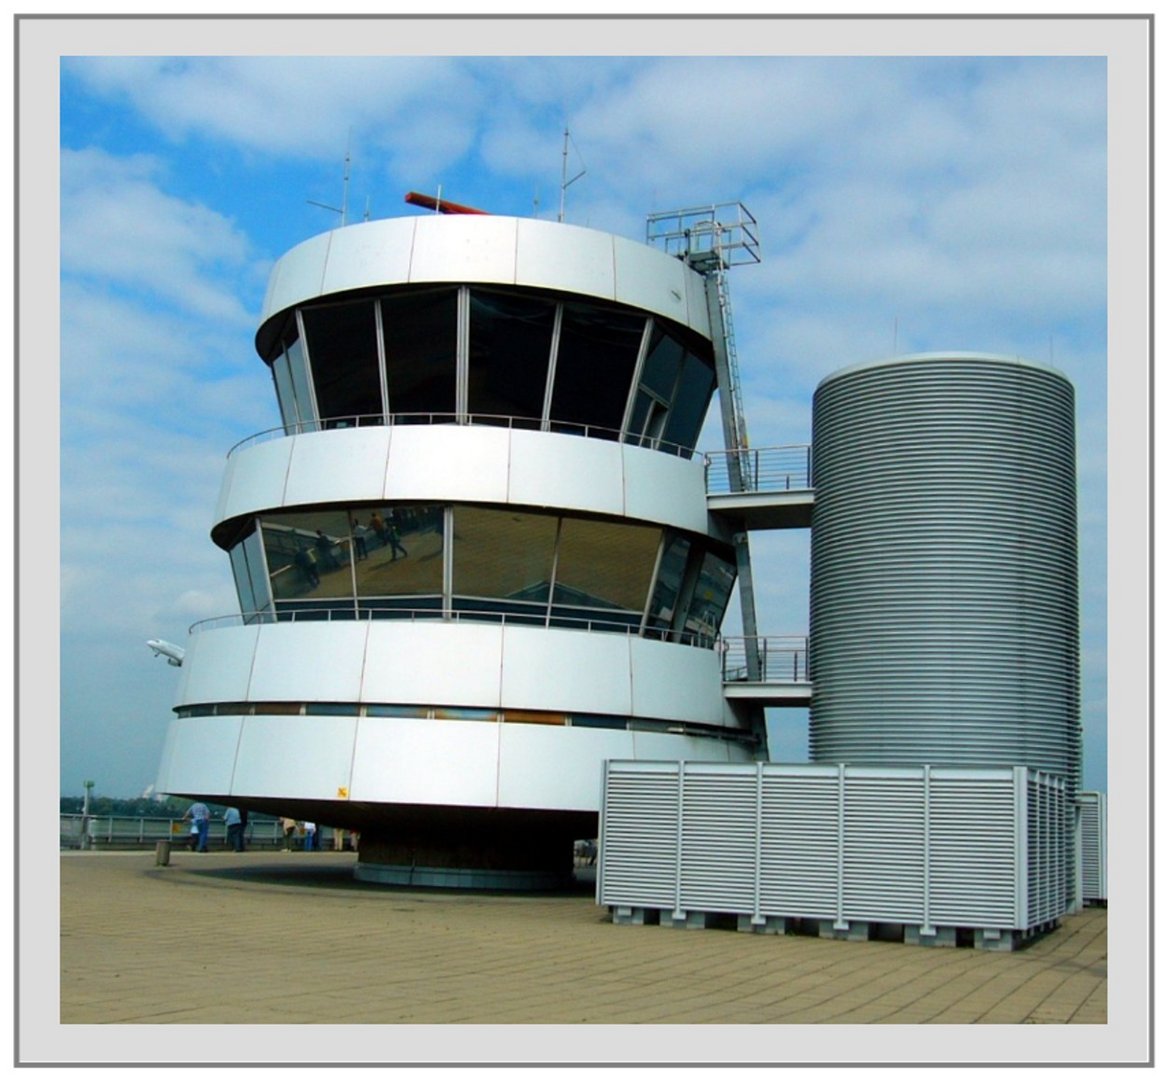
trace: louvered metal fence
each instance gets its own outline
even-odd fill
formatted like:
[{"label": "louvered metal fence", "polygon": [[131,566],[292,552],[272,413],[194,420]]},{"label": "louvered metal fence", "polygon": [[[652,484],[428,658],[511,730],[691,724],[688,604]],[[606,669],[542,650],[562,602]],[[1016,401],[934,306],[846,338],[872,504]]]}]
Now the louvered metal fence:
[{"label": "louvered metal fence", "polygon": [[1107,797],[1105,793],[1095,792],[1080,792],[1077,801],[1079,816],[1079,832],[1078,865],[1081,879],[1079,892],[1083,903],[1107,902]]},{"label": "louvered metal fence", "polygon": [[695,913],[746,916],[757,926],[772,918],[810,920],[844,931],[851,924],[899,924],[927,937],[940,929],[1024,933],[1053,923],[1071,908],[1065,886],[1065,780],[1022,767],[965,769],[918,766],[891,768],[858,766],[609,761],[605,766],[596,901],[615,910],[655,911],[672,921]]}]

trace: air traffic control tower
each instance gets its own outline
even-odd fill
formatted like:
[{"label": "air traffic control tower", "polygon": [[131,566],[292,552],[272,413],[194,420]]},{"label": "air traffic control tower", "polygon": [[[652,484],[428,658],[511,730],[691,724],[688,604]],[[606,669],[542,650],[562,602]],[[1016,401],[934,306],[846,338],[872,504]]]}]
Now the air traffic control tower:
[{"label": "air traffic control tower", "polygon": [[596,835],[605,759],[750,762],[766,755],[764,722],[758,705],[725,697],[720,626],[748,546],[708,509],[705,457],[693,450],[729,355],[718,287],[721,251],[749,249],[746,217],[689,245],[706,265],[631,240],[561,223],[472,213],[432,214],[343,226],[292,248],[273,268],[256,339],[258,354],[271,371],[283,425],[231,449],[211,536],[230,558],[242,612],[192,627],[157,789],[359,831],[358,878],[375,882],[526,888],[555,884],[570,872],[573,840]]}]

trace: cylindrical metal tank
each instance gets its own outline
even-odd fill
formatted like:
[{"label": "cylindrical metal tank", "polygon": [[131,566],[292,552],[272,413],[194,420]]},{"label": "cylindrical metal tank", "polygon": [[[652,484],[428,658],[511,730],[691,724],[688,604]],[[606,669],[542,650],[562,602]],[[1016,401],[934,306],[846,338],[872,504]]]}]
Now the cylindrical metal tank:
[{"label": "cylindrical metal tank", "polygon": [[824,379],[814,395],[810,663],[814,689],[810,720],[810,752],[813,761],[871,764],[1027,765],[1066,777],[1071,789],[1079,787],[1080,751],[1079,631],[1074,396],[1072,384],[1056,370],[1018,359],[982,354],[917,354],[843,369]]}]

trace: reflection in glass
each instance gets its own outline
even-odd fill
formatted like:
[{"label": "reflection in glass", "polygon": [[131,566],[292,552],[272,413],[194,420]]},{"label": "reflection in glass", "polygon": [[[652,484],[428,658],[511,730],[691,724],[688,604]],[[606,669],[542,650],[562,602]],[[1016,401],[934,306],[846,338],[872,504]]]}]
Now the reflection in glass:
[{"label": "reflection in glass", "polygon": [[659,325],[654,327],[641,375],[641,385],[654,393],[666,403],[671,401],[684,350],[679,341],[665,333]]},{"label": "reflection in glass", "polygon": [[[604,429],[616,429],[608,435],[615,439],[622,423],[645,324],[644,317],[586,303],[564,302],[550,417],[553,430],[571,430],[574,426],[595,425]],[[605,436],[604,431],[592,431],[593,435]]]},{"label": "reflection in glass", "polygon": [[272,370],[281,417],[286,433],[297,434],[300,417],[292,383],[289,363],[286,353],[281,352],[272,365]]},{"label": "reflection in glass", "polygon": [[272,599],[264,562],[261,538],[257,528],[247,536],[243,543],[250,583],[250,590],[253,600],[255,611],[269,611],[272,606]]},{"label": "reflection in glass", "polygon": [[703,424],[712,392],[715,378],[711,364],[692,352],[686,352],[675,396],[664,437],[669,442],[690,448],[695,446]]},{"label": "reflection in glass", "polygon": [[[353,540],[357,592],[360,598],[437,596],[440,602],[443,583],[443,531],[444,509],[440,504],[353,510],[349,516]],[[362,606],[387,608],[387,604]],[[424,607],[421,602],[404,606]]]},{"label": "reflection in glass", "polygon": [[263,517],[262,525],[264,546],[275,601],[353,597],[351,546],[345,515],[339,512],[304,513],[284,512]]},{"label": "reflection in glass", "polygon": [[312,396],[308,377],[306,356],[301,342],[298,338],[288,345],[286,354],[288,361],[292,386],[298,409],[301,431],[314,431],[318,426],[314,423],[316,415],[312,402]]},{"label": "reflection in glass", "polygon": [[382,297],[381,304],[388,384],[389,409],[393,414],[434,413],[453,414],[456,407],[457,289],[443,289],[429,292],[404,291]]},{"label": "reflection in glass", "polygon": [[470,291],[470,347],[468,373],[468,410],[477,419],[482,416],[518,417],[538,421],[542,416],[556,305],[554,300],[476,289]]},{"label": "reflection in glass", "polygon": [[564,606],[588,608],[621,609],[634,615],[634,623],[638,626],[644,610],[661,534],[660,529],[643,526],[565,518],[562,523],[554,590],[555,614],[565,614],[560,609]]},{"label": "reflection in glass", "polygon": [[357,417],[369,418],[381,415],[380,369],[376,336],[375,311],[372,301],[366,301],[302,309],[302,316],[321,420],[333,420],[324,426],[355,426]]},{"label": "reflection in glass", "polygon": [[675,534],[668,543],[662,558],[649,608],[648,627],[664,630],[672,628],[676,612],[676,607],[691,546],[690,540]]},{"label": "reflection in glass", "polygon": [[715,636],[723,618],[735,579],[735,567],[730,563],[709,551],[704,556],[694,592],[685,621],[685,630],[710,638]]},{"label": "reflection in glass", "polygon": [[239,542],[230,551],[230,559],[241,611],[245,615],[256,610],[256,606],[251,584],[243,543]]},{"label": "reflection in glass", "polygon": [[[550,515],[525,514],[457,505],[453,518],[453,589],[456,609],[526,613],[536,622],[545,618],[553,567],[557,518]],[[491,603],[482,598],[505,601]]]}]

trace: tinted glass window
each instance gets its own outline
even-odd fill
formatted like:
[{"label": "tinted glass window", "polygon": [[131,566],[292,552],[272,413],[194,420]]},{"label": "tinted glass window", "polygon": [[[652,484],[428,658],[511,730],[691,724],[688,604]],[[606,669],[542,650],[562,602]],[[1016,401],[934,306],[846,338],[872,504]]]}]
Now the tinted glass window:
[{"label": "tinted glass window", "polygon": [[262,522],[264,546],[273,595],[276,600],[353,597],[350,539],[345,515],[338,512],[312,513],[288,512],[266,516]]},{"label": "tinted glass window", "polygon": [[457,290],[449,289],[425,293],[407,292],[384,297],[381,302],[389,396],[389,409],[393,414],[424,413],[454,414],[456,404]]},{"label": "tinted glass window", "polygon": [[554,604],[559,605],[625,609],[643,615],[661,533],[658,528],[574,519],[563,519],[555,581]]},{"label": "tinted glass window", "polygon": [[307,370],[307,362],[302,344],[298,338],[287,347],[287,356],[291,380],[301,423],[301,430],[315,430],[315,414],[312,404],[312,399]]},{"label": "tinted glass window", "polygon": [[250,533],[242,543],[250,579],[250,589],[254,604],[254,610],[261,611],[269,609],[272,603],[271,594],[265,568],[260,534],[257,530]]},{"label": "tinted glass window", "polygon": [[273,363],[272,370],[281,417],[286,431],[290,434],[295,434],[300,417],[293,389],[289,363],[286,354],[281,353]]},{"label": "tinted glass window", "polygon": [[654,328],[642,372],[641,385],[652,391],[666,402],[671,401],[684,350],[680,342],[669,336],[658,326]]},{"label": "tinted glass window", "polygon": [[622,424],[644,326],[644,318],[589,304],[564,303],[551,409],[552,428],[592,425],[614,430],[609,437],[615,438]]},{"label": "tinted glass window", "polygon": [[735,566],[711,552],[706,551],[685,623],[685,630],[712,638],[716,634],[724,615],[735,580]]},{"label": "tinted glass window", "polygon": [[241,542],[231,549],[230,554],[232,569],[240,605],[240,611],[245,614],[256,610],[255,599],[252,590],[243,543]]},{"label": "tinted glass window", "polygon": [[470,334],[468,408],[471,414],[527,418],[538,422],[542,415],[554,321],[555,301],[475,289],[470,293]]},{"label": "tinted glass window", "polygon": [[422,596],[440,596],[443,588],[443,506],[429,506],[359,509],[350,515],[358,595],[362,597]]},{"label": "tinted glass window", "polygon": [[558,519],[549,515],[526,514],[464,506],[454,508],[453,575],[453,593],[463,597],[482,597],[512,600],[523,604],[536,602],[544,611],[548,600]]},{"label": "tinted glass window", "polygon": [[369,301],[306,309],[301,311],[321,419],[339,419],[344,426],[355,425],[357,417],[373,417],[381,415],[382,407],[374,306]]},{"label": "tinted glass window", "polygon": [[649,625],[664,629],[671,628],[676,612],[677,602],[691,545],[684,537],[674,536],[667,545],[662,559],[649,609]]},{"label": "tinted glass window", "polygon": [[689,448],[694,447],[701,431],[711,396],[715,379],[712,364],[689,351],[685,356],[676,393],[663,437],[669,442],[676,443]]}]

